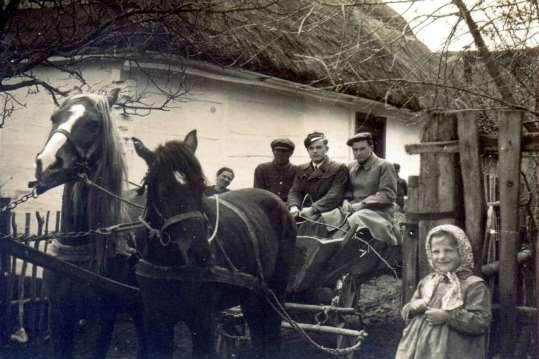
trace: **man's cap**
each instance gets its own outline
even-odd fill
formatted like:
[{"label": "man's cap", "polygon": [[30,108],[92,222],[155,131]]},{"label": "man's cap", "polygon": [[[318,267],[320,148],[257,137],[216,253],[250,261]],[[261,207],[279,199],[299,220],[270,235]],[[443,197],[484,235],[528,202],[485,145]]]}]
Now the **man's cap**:
[{"label": "man's cap", "polygon": [[324,140],[324,144],[327,144],[327,140],[324,134],[325,133],[318,132],[314,132],[309,134],[308,134],[304,141],[304,146],[307,148],[313,144],[315,142],[320,140]]},{"label": "man's cap", "polygon": [[372,142],[372,134],[369,132],[361,132],[359,133],[358,133],[349,139],[348,139],[346,143],[348,146],[352,146],[353,143],[363,141],[368,141]]},{"label": "man's cap", "polygon": [[285,138],[280,138],[272,141],[270,145],[273,151],[274,150],[284,150],[293,152],[295,148],[295,147],[294,143],[290,140]]}]

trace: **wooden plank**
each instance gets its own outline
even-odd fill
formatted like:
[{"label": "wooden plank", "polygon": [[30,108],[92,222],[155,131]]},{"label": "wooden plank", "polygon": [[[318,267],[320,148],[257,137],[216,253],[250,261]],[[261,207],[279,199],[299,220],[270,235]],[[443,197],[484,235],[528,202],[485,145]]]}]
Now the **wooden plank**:
[{"label": "wooden plank", "polygon": [[[411,144],[405,145],[406,152],[411,155],[429,153],[459,153],[459,140],[451,140],[449,141],[439,141],[425,142],[417,144]],[[522,144],[522,151],[527,152],[539,152],[539,133],[527,133],[522,135],[521,146]],[[498,151],[497,137],[490,135],[481,135],[479,137],[480,153],[497,153]]]},{"label": "wooden plank", "polygon": [[500,309],[501,347],[500,359],[513,358],[515,339],[518,334],[516,323],[517,318],[515,308],[517,301],[517,264],[516,257],[519,234],[519,220],[518,209],[520,180],[522,113],[520,112],[500,112],[498,121],[499,131],[498,137],[500,202],[501,231],[500,236],[500,256],[499,287]]},{"label": "wooden plank", "polygon": [[[30,314],[29,327],[30,333],[34,333],[37,332],[38,324],[38,309],[39,311],[38,302],[38,289],[37,266],[32,263],[31,289],[31,297],[30,306],[31,310]],[[38,227],[37,230],[37,235],[40,236],[43,234],[44,224],[44,219],[37,210],[35,211],[35,215]],[[35,240],[33,244],[33,248],[37,250],[39,249],[40,241]]]},{"label": "wooden plank", "polygon": [[411,144],[405,145],[405,150],[409,155],[431,153],[459,153],[459,148],[458,141],[454,140],[449,141],[437,141],[427,142],[416,144]]},{"label": "wooden plank", "polygon": [[[461,177],[457,172],[457,161],[455,153],[425,153],[420,155],[420,171],[417,200],[417,207],[414,213],[441,213],[458,212],[459,197],[457,184]],[[457,139],[457,123],[455,115],[436,114],[432,116],[425,125],[421,141],[426,142],[452,141]],[[418,225],[418,275],[420,279],[431,271],[425,253],[425,241],[428,231],[439,224],[455,224],[457,220],[449,218],[436,220],[419,220]]]},{"label": "wooden plank", "polygon": [[[481,268],[481,274],[485,277],[489,277],[498,273],[500,264],[499,260],[482,265]],[[519,264],[529,260],[532,259],[532,252],[528,249],[521,251],[517,254],[517,263]]]},{"label": "wooden plank", "polygon": [[[410,220],[407,216],[405,225],[405,229],[402,247],[403,265],[402,279],[403,283],[402,288],[402,305],[406,304],[412,296],[419,281],[418,274],[418,244],[419,242],[417,237],[418,233],[418,223],[414,220]],[[408,181],[408,191],[407,212],[416,213],[418,206],[418,189],[419,176],[409,176]]]},{"label": "wooden plank", "polygon": [[475,114],[471,112],[459,112],[457,115],[458,134],[459,142],[460,164],[462,176],[465,217],[465,231],[470,240],[473,250],[476,274],[479,274],[481,270],[481,253],[485,227],[486,206],[483,185],[483,177],[479,144],[479,134]]},{"label": "wooden plank", "polygon": [[[296,323],[296,325],[306,331],[309,331],[321,333],[326,333],[339,335],[343,335],[357,337],[362,337],[366,335],[364,331],[351,330],[353,329],[338,328],[331,326],[327,326],[315,324]],[[283,328],[292,329],[294,328],[287,322],[282,321],[281,325]]]},{"label": "wooden plank", "polygon": [[[40,301],[39,308],[38,320],[37,329],[38,332],[45,329],[45,314],[47,310],[48,306],[47,296],[46,295],[46,291],[44,287],[44,279],[42,279],[40,287],[39,295],[42,300]],[[48,234],[49,232],[50,211],[47,211],[45,217],[44,234]],[[44,248],[43,252],[47,253],[49,241],[45,241]]]},{"label": "wooden plank", "polygon": [[[10,258],[6,253],[0,252],[0,344],[4,344],[6,342],[7,318],[6,316],[7,308],[10,304],[11,298],[8,297],[8,277],[10,269]],[[10,234],[10,211],[0,213],[0,235],[5,235]],[[6,198],[0,197],[0,209],[10,203],[10,198]]]}]

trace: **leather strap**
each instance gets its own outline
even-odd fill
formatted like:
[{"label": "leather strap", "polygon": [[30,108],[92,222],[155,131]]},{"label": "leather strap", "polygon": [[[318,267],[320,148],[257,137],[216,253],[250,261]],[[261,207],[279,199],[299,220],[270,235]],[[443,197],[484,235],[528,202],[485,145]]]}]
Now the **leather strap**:
[{"label": "leather strap", "polygon": [[261,281],[264,281],[264,277],[262,264],[260,258],[260,251],[258,239],[256,233],[249,220],[244,213],[244,212],[231,203],[221,198],[220,201],[222,204],[236,214],[244,223],[248,231],[251,241],[253,245],[253,249],[255,253],[255,258],[258,270],[258,275]]}]

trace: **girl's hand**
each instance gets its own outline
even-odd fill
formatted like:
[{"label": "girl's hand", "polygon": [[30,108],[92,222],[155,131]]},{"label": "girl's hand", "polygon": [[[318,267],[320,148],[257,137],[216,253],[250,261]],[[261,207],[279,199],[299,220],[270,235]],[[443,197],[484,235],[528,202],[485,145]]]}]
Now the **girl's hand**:
[{"label": "girl's hand", "polygon": [[425,310],[425,315],[427,323],[433,326],[437,325],[441,325],[445,323],[448,319],[449,318],[449,314],[444,310],[432,308]]},{"label": "girl's hand", "polygon": [[422,299],[418,299],[406,304],[403,308],[401,313],[403,320],[406,320],[410,318],[410,316],[416,314],[424,312],[427,308],[427,306],[426,302]]}]

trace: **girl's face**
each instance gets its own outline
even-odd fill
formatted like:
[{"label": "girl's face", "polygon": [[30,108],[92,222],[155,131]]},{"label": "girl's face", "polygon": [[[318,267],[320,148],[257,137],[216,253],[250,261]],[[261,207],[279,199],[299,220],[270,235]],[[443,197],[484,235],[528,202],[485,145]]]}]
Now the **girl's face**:
[{"label": "girl's face", "polygon": [[432,262],[436,270],[443,272],[451,272],[457,269],[461,262],[456,241],[453,237],[445,233],[441,233],[431,237],[431,242]]}]

